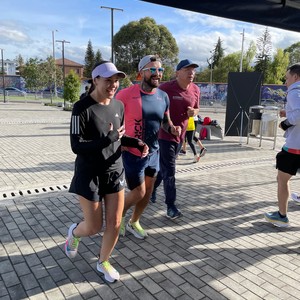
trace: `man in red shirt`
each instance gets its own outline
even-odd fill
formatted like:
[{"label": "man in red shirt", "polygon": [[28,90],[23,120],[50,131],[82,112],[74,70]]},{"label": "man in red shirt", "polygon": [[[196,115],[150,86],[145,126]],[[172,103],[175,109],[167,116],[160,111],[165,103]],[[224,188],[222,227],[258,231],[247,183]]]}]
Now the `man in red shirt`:
[{"label": "man in red shirt", "polygon": [[156,189],[163,179],[165,197],[165,202],[167,206],[167,217],[171,219],[176,219],[182,215],[175,205],[176,197],[175,170],[176,162],[176,158],[181,148],[185,135],[189,117],[197,116],[199,109],[200,89],[193,81],[195,76],[196,68],[200,66],[188,59],[184,59],[177,65],[176,72],[176,79],[163,84],[159,88],[168,94],[170,102],[170,117],[175,127],[176,126],[180,126],[182,130],[180,136],[175,136],[161,129],[159,132],[160,158],[160,172],[157,178],[152,196],[155,196]]}]

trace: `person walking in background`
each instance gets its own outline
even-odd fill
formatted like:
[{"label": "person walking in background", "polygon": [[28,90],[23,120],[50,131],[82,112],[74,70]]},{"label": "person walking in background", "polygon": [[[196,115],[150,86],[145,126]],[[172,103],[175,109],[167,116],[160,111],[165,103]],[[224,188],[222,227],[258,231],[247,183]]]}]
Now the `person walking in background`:
[{"label": "person walking in background", "polygon": [[[122,90],[115,97],[124,103],[126,131],[128,135],[142,139],[149,147],[149,156],[141,158],[139,152],[135,149],[125,149],[122,153],[123,160],[127,185],[130,190],[126,195],[122,221],[120,231],[120,235],[124,236],[126,231],[132,233],[136,238],[143,239],[147,237],[147,233],[141,225],[140,220],[141,216],[148,204],[153,188],[154,181],[159,170],[159,155],[158,132],[161,127],[172,136],[178,136],[181,132],[181,128],[173,126],[169,116],[169,99],[167,94],[161,90],[157,89],[160,83],[164,70],[160,59],[154,55],[147,55],[140,60],[138,68],[141,78],[140,84],[136,84]],[[130,207],[133,207],[132,216],[126,225],[126,213]]]},{"label": "person walking in background", "polygon": [[[193,162],[195,163],[199,162],[200,158],[204,156],[206,154],[207,150],[202,143],[195,135],[196,130],[198,122],[198,116],[194,116],[189,118],[186,133],[185,139],[183,142],[182,149],[180,150],[180,154],[186,154],[187,143],[188,143],[193,153],[194,157]],[[193,142],[193,141],[198,145],[200,149],[200,153],[198,155],[195,146]]]},{"label": "person walking in background", "polygon": [[[80,238],[100,233],[105,213],[105,227],[99,257],[96,268],[103,275],[106,281],[113,282],[120,279],[118,271],[110,265],[109,258],[117,241],[124,203],[124,192],[125,182],[123,165],[121,155],[121,146],[134,147],[138,149],[140,156],[145,157],[148,153],[148,147],[141,140],[125,136],[124,119],[124,108],[122,103],[113,98],[115,93],[119,86],[119,79],[125,77],[125,73],[118,71],[114,64],[107,61],[103,61],[95,66],[92,72],[93,83],[88,95],[74,104],[71,118],[70,131],[71,148],[76,155],[74,176],[71,183],[69,191],[78,195],[83,214],[83,221],[73,224],[69,227],[68,234],[65,244],[65,253],[70,258],[74,258],[77,254]],[[104,198],[104,205],[101,203]]]},{"label": "person walking in background", "polygon": [[289,182],[292,176],[295,176],[300,167],[300,63],[296,63],[288,68],[286,74],[287,98],[286,108],[280,111],[280,117],[286,117],[286,119],[281,122],[279,126],[281,128],[285,131],[284,136],[286,139],[281,151],[276,155],[276,167],[278,170],[277,178],[278,186],[277,191],[278,211],[265,213],[264,216],[267,221],[279,227],[285,227],[289,226],[289,220],[287,216],[288,208],[288,200],[290,192],[289,186]]},{"label": "person walking in background", "polygon": [[85,87],[85,92],[80,95],[80,100],[87,96],[89,93],[89,87],[87,84]]},{"label": "person walking in background", "polygon": [[160,173],[155,183],[154,190],[151,199],[155,201],[156,195],[156,190],[162,179],[163,181],[165,197],[165,202],[167,206],[167,212],[166,216],[171,219],[175,219],[183,215],[176,205],[176,187],[175,178],[176,158],[182,146],[185,135],[189,117],[193,117],[197,115],[199,111],[199,107],[200,91],[198,86],[193,83],[197,66],[197,64],[188,59],[181,60],[176,68],[176,79],[162,84],[159,88],[168,94],[170,101],[170,116],[174,125],[182,128],[180,136],[174,136],[160,129],[159,134],[160,160]]}]

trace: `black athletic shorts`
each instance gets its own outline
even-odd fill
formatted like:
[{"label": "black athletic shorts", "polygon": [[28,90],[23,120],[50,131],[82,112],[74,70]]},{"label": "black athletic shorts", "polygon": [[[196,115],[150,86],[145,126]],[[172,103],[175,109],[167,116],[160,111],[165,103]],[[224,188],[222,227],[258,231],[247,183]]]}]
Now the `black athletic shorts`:
[{"label": "black athletic shorts", "polygon": [[276,169],[277,169],[283,172],[294,176],[300,168],[300,155],[298,154],[293,154],[286,151],[282,149],[277,155],[276,158]]},{"label": "black athletic shorts", "polygon": [[83,197],[91,201],[102,201],[103,196],[107,194],[117,193],[125,188],[125,182],[124,169],[122,169],[101,174],[95,175],[91,172],[76,172],[72,180],[70,187],[69,192],[74,193]]}]

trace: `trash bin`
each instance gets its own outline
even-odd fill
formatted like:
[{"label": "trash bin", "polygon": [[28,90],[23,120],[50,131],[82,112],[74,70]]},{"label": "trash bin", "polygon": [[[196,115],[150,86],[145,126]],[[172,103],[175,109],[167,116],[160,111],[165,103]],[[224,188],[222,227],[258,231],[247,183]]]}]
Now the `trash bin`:
[{"label": "trash bin", "polygon": [[261,119],[262,125],[262,133],[261,131],[262,136],[271,137],[275,137],[275,136],[277,133],[277,127],[278,111],[278,107],[271,106],[267,106],[264,108],[264,112],[262,115],[262,121]]},{"label": "trash bin", "polygon": [[249,109],[249,122],[250,122],[249,126],[249,130],[250,134],[255,136],[259,135],[262,116],[264,107],[262,106],[257,105],[255,106],[251,106]]}]

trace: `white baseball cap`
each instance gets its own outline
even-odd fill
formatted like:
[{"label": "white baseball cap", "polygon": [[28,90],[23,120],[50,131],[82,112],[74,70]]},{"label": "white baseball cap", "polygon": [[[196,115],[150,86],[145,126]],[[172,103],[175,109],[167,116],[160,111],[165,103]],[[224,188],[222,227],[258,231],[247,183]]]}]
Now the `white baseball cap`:
[{"label": "white baseball cap", "polygon": [[159,58],[155,55],[146,55],[148,56],[144,56],[140,61],[138,65],[138,71],[140,72],[148,63],[152,62],[157,61],[161,62],[160,58]]},{"label": "white baseball cap", "polygon": [[121,78],[125,78],[126,76],[126,74],[125,73],[118,70],[115,65],[111,62],[106,62],[104,63],[103,63],[94,68],[92,72],[92,77],[93,79],[99,76],[104,78],[108,78],[114,75],[118,74]]}]

